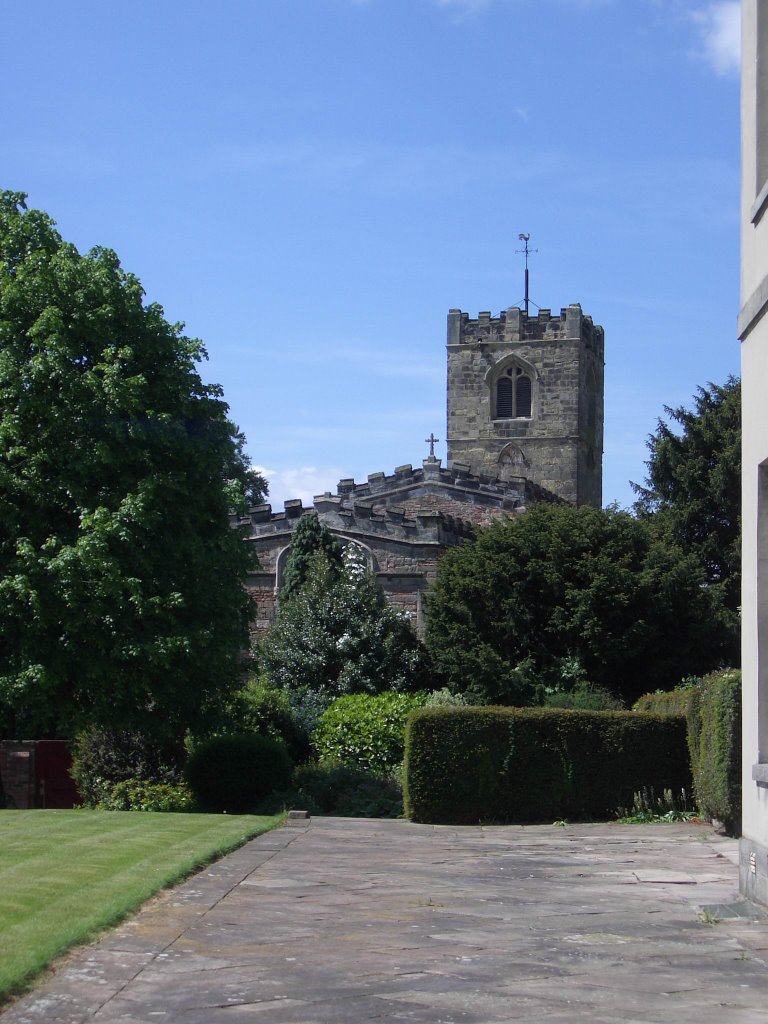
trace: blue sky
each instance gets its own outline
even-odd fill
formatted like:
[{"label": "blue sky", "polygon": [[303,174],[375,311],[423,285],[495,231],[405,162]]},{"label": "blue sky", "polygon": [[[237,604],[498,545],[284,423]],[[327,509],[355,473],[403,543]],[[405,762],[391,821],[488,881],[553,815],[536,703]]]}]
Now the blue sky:
[{"label": "blue sky", "polygon": [[738,2],[682,0],[249,0],[138,0],[118,5],[96,0],[8,2],[0,48],[0,84],[5,101],[0,147],[0,187],[24,190],[82,251],[96,244],[114,248],[154,301],[208,345],[204,379],[221,383],[254,462],[268,471],[273,506],[331,489],[341,476],[358,478],[425,457],[429,431],[445,439],[445,317],[449,307],[497,312],[523,298],[518,232],[531,233],[532,300],[553,310],[576,301],[606,330],[606,429],[603,499],[631,503],[629,480],[643,480],[646,439],[665,405],[688,403],[697,385],[738,373]]}]

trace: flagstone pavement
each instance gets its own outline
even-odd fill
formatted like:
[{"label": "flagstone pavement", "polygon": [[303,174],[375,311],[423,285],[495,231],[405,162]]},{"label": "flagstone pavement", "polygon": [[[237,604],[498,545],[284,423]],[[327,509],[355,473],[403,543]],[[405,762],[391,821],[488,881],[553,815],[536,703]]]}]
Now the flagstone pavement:
[{"label": "flagstone pavement", "polygon": [[0,1024],[77,1024],[81,1022],[137,1024],[363,1024],[370,1021],[427,1024],[662,1022],[709,1024],[768,1024],[768,922],[737,901],[737,843],[696,824],[439,827],[399,821],[321,818],[286,825],[255,840],[151,902],[117,929],[63,959],[35,990],[0,1014]]}]

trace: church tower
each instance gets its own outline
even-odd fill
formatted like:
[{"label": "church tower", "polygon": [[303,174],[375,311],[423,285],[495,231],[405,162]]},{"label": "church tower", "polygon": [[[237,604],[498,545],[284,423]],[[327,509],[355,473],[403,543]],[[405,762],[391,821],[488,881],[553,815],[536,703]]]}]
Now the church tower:
[{"label": "church tower", "polygon": [[604,332],[574,303],[555,316],[546,308],[533,317],[513,306],[495,318],[488,312],[480,312],[476,320],[458,309],[449,310],[447,346],[447,451],[449,465],[462,465],[475,475],[506,480],[522,476],[573,504],[601,505],[604,407]]}]

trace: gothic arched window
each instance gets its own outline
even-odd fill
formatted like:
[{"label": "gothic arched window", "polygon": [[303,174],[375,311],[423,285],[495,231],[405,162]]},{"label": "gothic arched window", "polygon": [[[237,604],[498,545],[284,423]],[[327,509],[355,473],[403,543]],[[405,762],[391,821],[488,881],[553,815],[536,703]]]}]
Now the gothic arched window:
[{"label": "gothic arched window", "polygon": [[519,367],[510,367],[496,380],[495,395],[495,419],[527,418],[532,418],[532,378]]}]

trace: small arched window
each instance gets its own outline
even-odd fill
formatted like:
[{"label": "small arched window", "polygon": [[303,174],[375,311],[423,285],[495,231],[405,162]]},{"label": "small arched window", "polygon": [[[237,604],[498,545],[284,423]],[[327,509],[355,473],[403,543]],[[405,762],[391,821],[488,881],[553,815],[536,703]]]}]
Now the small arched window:
[{"label": "small arched window", "polygon": [[499,419],[516,418],[532,418],[532,378],[519,367],[513,367],[506,370],[504,374],[496,381],[495,407],[495,418]]}]

